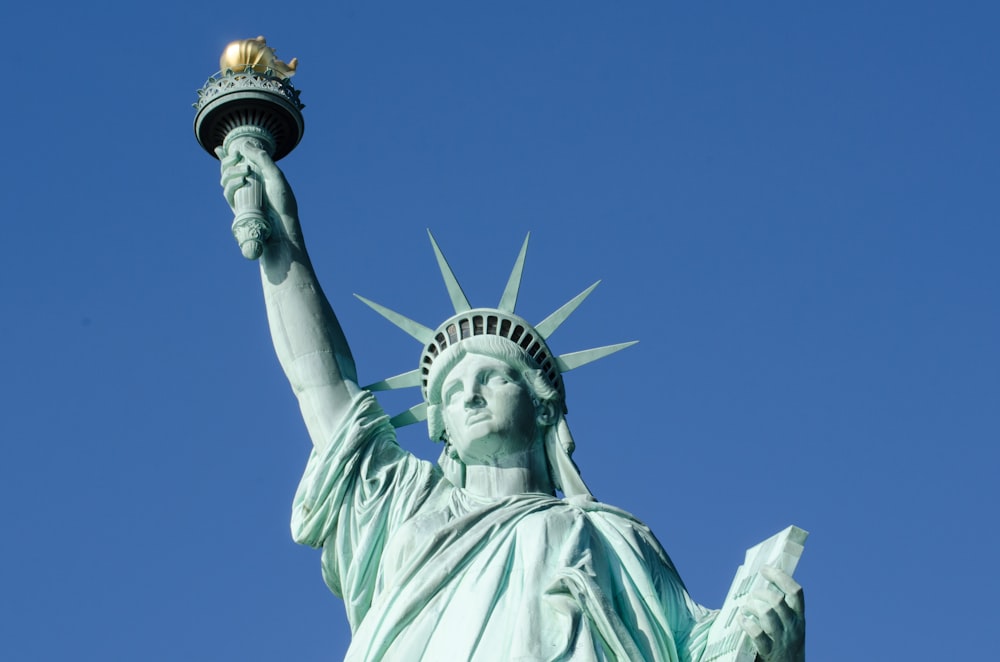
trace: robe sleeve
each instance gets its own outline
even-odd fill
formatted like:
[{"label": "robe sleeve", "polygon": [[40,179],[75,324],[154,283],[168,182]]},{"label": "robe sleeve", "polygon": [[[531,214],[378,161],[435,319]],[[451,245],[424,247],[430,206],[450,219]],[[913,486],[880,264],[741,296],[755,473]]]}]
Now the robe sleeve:
[{"label": "robe sleeve", "polygon": [[370,392],[362,392],[355,398],[349,413],[324,449],[312,451],[294,499],[291,522],[292,537],[297,543],[323,548],[322,565],[324,579],[331,590],[344,599],[352,629],[360,623],[370,606],[385,545],[399,526],[419,510],[442,477],[438,466],[419,459],[397,445],[394,428]]}]

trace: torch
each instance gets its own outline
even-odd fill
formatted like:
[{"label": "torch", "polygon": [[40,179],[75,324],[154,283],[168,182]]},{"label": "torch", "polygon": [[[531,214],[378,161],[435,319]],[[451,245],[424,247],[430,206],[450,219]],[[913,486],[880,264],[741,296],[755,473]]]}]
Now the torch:
[{"label": "torch", "polygon": [[[276,58],[274,48],[268,47],[263,35],[256,38],[233,42],[227,46],[220,59],[220,71],[209,78],[198,94],[194,131],[199,143],[214,157],[216,147],[222,146],[227,152],[247,144],[263,148],[275,162],[287,155],[300,141],[304,131],[304,123],[301,111],[305,106],[299,101],[299,92],[287,80],[295,73],[297,58],[287,64]],[[252,261],[259,258],[271,231],[264,198],[263,183],[256,172],[247,174],[246,185],[235,191],[232,231],[244,256]]]}]

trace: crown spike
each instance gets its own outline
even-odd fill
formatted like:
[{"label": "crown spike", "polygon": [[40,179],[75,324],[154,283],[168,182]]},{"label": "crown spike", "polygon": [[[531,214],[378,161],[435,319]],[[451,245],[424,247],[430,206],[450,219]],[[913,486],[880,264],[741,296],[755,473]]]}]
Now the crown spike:
[{"label": "crown spike", "polygon": [[420,386],[422,374],[419,368],[380,381],[363,387],[365,390],[374,391],[381,391]]},{"label": "crown spike", "polygon": [[556,357],[556,361],[559,368],[560,372],[564,373],[615,353],[637,343],[637,341],[622,343],[575,352]]},{"label": "crown spike", "polygon": [[355,293],[354,296],[411,336],[425,345],[429,343],[433,340],[434,334],[433,330],[414,321],[398,313],[365,298]]},{"label": "crown spike", "polygon": [[523,243],[498,306],[499,310],[510,313],[514,313],[522,277],[526,252],[530,236],[530,231],[526,237]]},{"label": "crown spike", "polygon": [[602,281],[598,280],[568,302],[551,314],[544,320],[535,326],[536,330],[547,340],[558,327],[564,322]]},{"label": "crown spike", "polygon": [[450,298],[456,314],[470,310],[471,306],[466,296],[446,259],[440,249],[429,229],[427,231],[443,278],[445,282]]},{"label": "crown spike", "polygon": [[391,418],[389,422],[395,428],[399,428],[426,420],[427,418],[427,403],[421,403]]}]

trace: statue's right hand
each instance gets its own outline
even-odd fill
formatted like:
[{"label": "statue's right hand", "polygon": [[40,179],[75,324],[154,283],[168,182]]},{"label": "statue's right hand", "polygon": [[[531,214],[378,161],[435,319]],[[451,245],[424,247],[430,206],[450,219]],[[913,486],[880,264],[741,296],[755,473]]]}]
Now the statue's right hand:
[{"label": "statue's right hand", "polygon": [[215,150],[221,164],[221,182],[226,200],[235,212],[235,197],[238,190],[247,185],[249,178],[256,177],[264,186],[267,209],[272,220],[271,241],[287,241],[297,246],[301,243],[296,201],[290,186],[281,171],[264,149],[251,140],[227,150],[220,146]]},{"label": "statue's right hand", "polygon": [[224,191],[224,196],[231,208],[235,209],[235,197],[236,191],[246,185],[248,177],[251,171],[249,164],[243,162],[242,156],[237,151],[227,152],[223,146],[215,147],[215,152],[221,164],[221,184]]}]

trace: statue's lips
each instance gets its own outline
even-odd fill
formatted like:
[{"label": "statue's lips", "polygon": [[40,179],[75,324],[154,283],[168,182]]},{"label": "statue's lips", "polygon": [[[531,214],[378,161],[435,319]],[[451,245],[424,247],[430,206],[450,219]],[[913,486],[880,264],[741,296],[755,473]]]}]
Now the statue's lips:
[{"label": "statue's lips", "polygon": [[491,416],[489,412],[483,411],[479,411],[468,415],[466,419],[466,425],[470,425],[488,420]]}]

